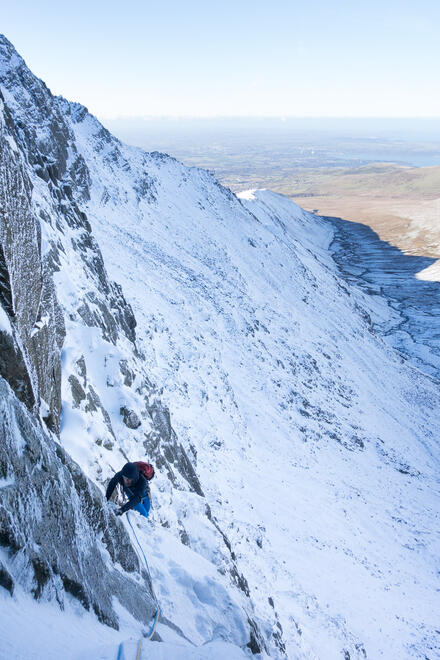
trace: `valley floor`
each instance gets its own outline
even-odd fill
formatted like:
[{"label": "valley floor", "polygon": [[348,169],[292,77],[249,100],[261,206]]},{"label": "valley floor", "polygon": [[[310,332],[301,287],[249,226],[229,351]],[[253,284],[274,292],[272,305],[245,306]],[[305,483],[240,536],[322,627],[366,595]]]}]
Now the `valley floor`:
[{"label": "valley floor", "polygon": [[365,225],[336,218],[328,218],[335,231],[335,235],[331,248],[333,256],[343,276],[349,284],[360,286],[365,292],[374,297],[385,298],[393,311],[389,318],[371,318],[376,331],[408,360],[427,374],[438,378],[440,373],[440,282],[421,279],[419,276],[436,264],[436,259],[422,256],[411,256],[379,238],[375,232]]}]

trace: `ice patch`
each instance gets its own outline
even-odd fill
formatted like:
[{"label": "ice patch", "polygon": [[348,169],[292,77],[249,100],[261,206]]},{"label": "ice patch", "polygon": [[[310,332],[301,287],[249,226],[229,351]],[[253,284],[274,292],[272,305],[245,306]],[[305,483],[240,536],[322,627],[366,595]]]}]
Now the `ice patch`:
[{"label": "ice patch", "polygon": [[12,335],[12,329],[11,324],[9,318],[1,305],[0,306],[0,331],[2,331]]}]

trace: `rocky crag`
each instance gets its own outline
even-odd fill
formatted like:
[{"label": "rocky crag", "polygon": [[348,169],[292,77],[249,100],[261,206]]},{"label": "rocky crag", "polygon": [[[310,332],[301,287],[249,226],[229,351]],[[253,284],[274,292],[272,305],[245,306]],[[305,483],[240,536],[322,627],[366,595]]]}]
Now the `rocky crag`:
[{"label": "rocky crag", "polygon": [[[165,484],[204,497],[193,463],[171,427],[170,415],[149,378],[136,342],[136,319],[118,284],[110,280],[87,217],[77,202],[90,199],[88,166],[79,152],[66,115],[78,121],[85,109],[53,96],[44,84],[32,74],[6,38],[0,37],[0,292],[1,305],[0,356],[2,423],[2,443],[0,447],[0,544],[3,548],[0,583],[12,593],[18,583],[37,599],[55,599],[62,605],[66,592],[93,609],[102,622],[118,628],[118,618],[111,603],[114,596],[133,616],[146,625],[154,613],[149,584],[122,523],[106,510],[102,490],[111,475],[124,461],[149,456]],[[88,476],[60,445],[60,427],[72,425],[79,444],[85,426],[94,428]],[[225,536],[206,507],[205,519],[223,548],[223,562],[232,580],[246,592],[246,581],[236,568]],[[101,399],[98,370],[107,371],[104,389],[118,390],[117,419],[120,427],[115,430],[113,416]],[[249,627],[241,642],[259,650],[263,642],[248,606],[242,610],[243,628]],[[70,403],[71,418],[62,419],[62,397]],[[139,195],[149,194],[148,176],[139,186]],[[181,524],[178,532],[184,542],[188,535]],[[104,145],[111,137],[102,129]],[[87,477],[92,477],[101,485],[100,489]],[[72,419],[81,420],[82,429]]]}]

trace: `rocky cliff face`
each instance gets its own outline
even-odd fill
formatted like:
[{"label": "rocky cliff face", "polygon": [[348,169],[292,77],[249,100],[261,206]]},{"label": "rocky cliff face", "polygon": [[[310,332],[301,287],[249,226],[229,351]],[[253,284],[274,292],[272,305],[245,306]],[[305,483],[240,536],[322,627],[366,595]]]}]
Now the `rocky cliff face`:
[{"label": "rocky cliff face", "polygon": [[[61,352],[65,336],[64,311],[59,305],[52,276],[59,269],[65,228],[73,229],[78,235],[77,252],[88,268],[87,276],[99,283],[104,303],[92,316],[85,297],[76,301],[85,319],[115,341],[119,332],[125,332],[133,342],[135,320],[117,285],[107,280],[100,253],[85,217],[71,201],[68,186],[61,183],[66,170],[68,132],[61,117],[50,105],[51,96],[45,86],[33,77],[7,41],[2,39],[0,43],[2,70],[2,89],[8,97],[11,108],[0,93],[0,241],[2,322],[0,328],[1,354],[0,358],[2,423],[0,493],[1,544],[7,552],[1,571],[3,583],[13,593],[16,581],[30,591],[35,598],[55,598],[62,606],[65,592],[73,595],[87,608],[92,608],[103,622],[118,627],[118,619],[111,600],[115,595],[139,620],[148,622],[153,612],[151,594],[125,530],[105,509],[101,492],[91,483],[58,443],[61,406]],[[45,241],[41,227],[46,223],[54,230],[51,239]],[[97,409],[99,398],[90,396],[90,405]],[[108,552],[109,561],[104,561],[101,546]],[[36,200],[42,190],[44,203]]]},{"label": "rocky cliff face", "polygon": [[0,380],[1,431],[0,460],[0,545],[3,550],[0,566],[0,584],[13,595],[18,584],[39,600],[56,600],[62,609],[67,594],[78,600],[86,609],[94,611],[100,621],[118,629],[118,617],[114,609],[114,597],[137,619],[147,625],[155,611],[155,604],[151,595],[148,577],[142,568],[123,525],[103,505],[102,494],[96,486],[87,479],[81,469],[17,398],[4,379]]},{"label": "rocky cliff face", "polygon": [[[0,490],[1,542],[8,552],[1,572],[3,583],[12,594],[17,581],[36,598],[56,599],[62,605],[65,592],[74,596],[87,608],[92,608],[102,621],[117,628],[119,620],[112,607],[112,597],[117,595],[122,605],[143,623],[153,615],[151,595],[122,525],[106,512],[102,492],[111,474],[126,461],[147,457],[155,464],[161,489],[175,488],[204,497],[194,466],[194,456],[189,456],[172,428],[168,409],[162,404],[146,370],[136,339],[136,319],[118,284],[110,280],[87,216],[79,207],[90,198],[88,165],[78,150],[70,124],[81,120],[87,112],[83,107],[53,97],[47,87],[31,73],[9,42],[0,36],[0,292],[2,307],[0,372],[5,441],[1,448],[2,486]],[[237,585],[246,593],[246,581],[238,572],[226,538],[206,507],[203,514],[205,524],[218,539],[226,571]],[[264,644],[248,605],[240,615],[249,634],[240,632],[240,639],[258,649]],[[124,164],[116,142],[101,126],[99,151],[108,150],[107,158]],[[144,199],[154,195],[152,182],[146,173],[135,186],[135,194]],[[85,457],[81,470],[62,446]],[[181,522],[176,521],[176,534],[186,544],[189,536]],[[89,478],[101,485],[100,491]],[[109,558],[103,561],[104,548]]]},{"label": "rocky cliff face", "polygon": [[63,317],[56,298],[49,259],[41,254],[41,237],[40,220],[32,207],[32,183],[26,169],[26,160],[16,145],[17,129],[0,93],[0,207],[1,211],[0,238],[1,295],[3,308],[11,321],[12,335],[3,333],[3,347],[1,361],[1,373],[8,381],[20,399],[25,402],[31,412],[39,414],[40,409],[49,427],[58,432],[61,403],[61,373],[60,352],[64,335]]}]

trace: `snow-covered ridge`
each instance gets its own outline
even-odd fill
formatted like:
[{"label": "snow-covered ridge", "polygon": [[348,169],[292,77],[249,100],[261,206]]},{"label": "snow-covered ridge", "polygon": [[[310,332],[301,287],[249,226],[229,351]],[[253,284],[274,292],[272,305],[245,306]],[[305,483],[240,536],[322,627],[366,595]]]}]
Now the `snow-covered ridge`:
[{"label": "snow-covered ridge", "polygon": [[[37,417],[41,410],[45,424],[57,431],[61,426],[61,441],[87,474],[103,488],[114,470],[127,460],[147,456],[157,465],[156,487],[165,501],[174,496],[175,489],[182,489],[181,507],[190,504],[195,519],[199,519],[198,534],[216,552],[217,560],[213,566],[206,560],[204,570],[188,573],[181,568],[183,591],[179,613],[193,612],[186,625],[186,634],[193,634],[193,643],[201,643],[213,637],[225,638],[242,647],[252,643],[254,650],[265,643],[253,617],[252,605],[245,597],[246,581],[238,571],[228,541],[209,511],[193,463],[171,427],[169,412],[162,403],[144,365],[144,360],[136,342],[136,321],[119,285],[110,280],[87,217],[78,204],[89,198],[90,174],[63,113],[75,124],[86,119],[101,142],[99,150],[104,158],[117,158],[117,142],[81,106],[54,98],[43,84],[33,76],[4,37],[0,41],[2,111],[1,122],[2,151],[0,198],[2,203],[1,302],[9,317],[3,324],[7,338],[7,361],[0,361],[1,371],[17,395]],[[182,555],[182,543],[188,544],[188,534],[176,506],[171,515],[164,506],[158,522],[171,529],[167,545],[171,555],[162,560],[175,573],[171,556]],[[7,584],[15,592],[22,586],[32,592],[32,556],[25,550],[30,572],[25,586],[21,584],[15,556],[15,533],[8,539]],[[43,506],[42,520],[54,527],[57,508]],[[164,607],[162,620],[176,627],[180,620]],[[117,625],[122,617],[109,607],[103,619]],[[144,628],[145,612],[135,608],[139,632]],[[39,599],[54,598],[53,589],[36,590]],[[10,519],[14,526],[30,524],[20,513]],[[6,465],[4,478],[9,481],[15,473],[13,463]],[[11,515],[9,501],[1,491],[3,511]],[[137,194],[145,194],[148,178],[140,180]],[[82,558],[78,557],[80,572],[87,573]],[[160,162],[173,160],[157,154],[153,157]],[[232,579],[240,588],[227,592]],[[210,588],[212,606],[208,609],[206,595]],[[11,172],[16,172],[17,184],[11,185]],[[192,584],[200,599],[191,599]],[[62,383],[56,380],[57,368],[62,374]],[[85,587],[77,580],[76,594]],[[49,355],[56,369],[49,368]],[[26,377],[26,389],[19,383]],[[58,396],[47,397],[46,390]]]},{"label": "snow-covered ridge", "polygon": [[270,191],[256,191],[239,199],[203,170],[187,167],[167,156],[126,146],[111,136],[83,107],[52,96],[0,40],[0,87],[16,132],[6,131],[28,164],[34,214],[41,219],[42,249],[51,265],[66,332],[61,355],[62,379],[61,443],[89,477],[101,485],[126,458],[152,457],[158,466],[152,522],[140,527],[164,615],[197,645],[220,638],[250,651],[300,658],[429,657],[438,645],[434,618],[439,606],[435,567],[438,460],[438,382],[413,369],[374,332],[369,317],[390,314],[386,303],[345,284],[327,250],[334,236],[330,225]]},{"label": "snow-covered ridge", "polygon": [[[109,161],[100,161],[86,125],[74,127],[80,151],[90,165],[92,195],[86,207],[111,274],[123,284],[137,317],[139,334],[154,380],[164,384],[164,397],[171,408],[179,436],[196,443],[199,473],[215,514],[226,527],[263,619],[272,607],[266,596],[274,602],[282,629],[287,632],[290,654],[339,654],[343,648],[354,657],[387,649],[390,654],[409,653],[408,642],[403,640],[397,617],[416,613],[411,602],[405,615],[393,612],[397,602],[405,602],[397,584],[409,584],[413,567],[408,520],[433,515],[436,503],[428,486],[421,497],[419,479],[430,481],[438,467],[435,446],[437,387],[407,365],[373,333],[369,316],[390,314],[385,302],[372,301],[340,280],[327,250],[333,236],[331,227],[271,192],[254,192],[251,199],[238,201],[219,187],[207,187],[208,175],[173,162],[150,163],[148,173],[154,181],[155,199],[144,202],[128,192],[130,178],[139,176],[144,165],[142,152],[122,146],[122,153],[131,168],[124,174]],[[433,580],[431,525],[431,532],[421,564],[425,589]],[[377,629],[368,604],[373,601],[385,608],[379,619],[391,622],[385,634]],[[309,636],[305,631],[311,593],[314,597],[313,619],[321,621]],[[379,529],[387,528],[386,541],[375,547]],[[369,638],[355,631],[369,621]],[[352,593],[343,576],[351,574],[350,585],[366,597]],[[422,613],[424,623],[430,620],[429,607]],[[335,606],[338,616],[327,614]],[[391,590],[393,598],[383,598]]]}]

